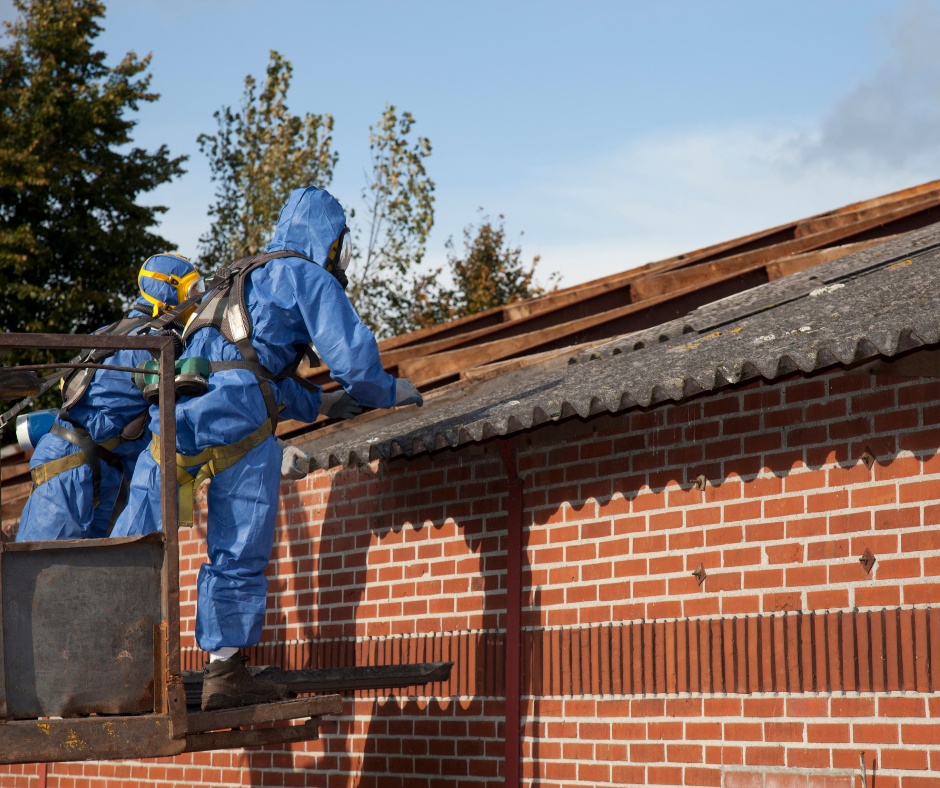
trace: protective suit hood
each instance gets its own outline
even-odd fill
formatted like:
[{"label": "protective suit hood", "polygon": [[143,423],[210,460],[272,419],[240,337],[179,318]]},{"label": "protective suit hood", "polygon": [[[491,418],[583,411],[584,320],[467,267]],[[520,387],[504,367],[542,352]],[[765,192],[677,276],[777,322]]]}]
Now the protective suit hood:
[{"label": "protective suit hood", "polygon": [[183,256],[173,253],[160,253],[152,256],[145,261],[138,276],[138,284],[141,293],[133,307],[149,315],[153,314],[154,301],[168,308],[179,304],[179,294],[177,288],[163,279],[155,278],[154,274],[163,277],[173,276],[181,280],[195,272],[194,266]]},{"label": "protective suit hood", "polygon": [[322,267],[326,264],[331,245],[340,234],[346,223],[344,210],[337,200],[326,191],[315,187],[308,187],[294,190],[280,214],[273,238],[266,248],[268,252],[284,250],[297,252],[313,260]]}]

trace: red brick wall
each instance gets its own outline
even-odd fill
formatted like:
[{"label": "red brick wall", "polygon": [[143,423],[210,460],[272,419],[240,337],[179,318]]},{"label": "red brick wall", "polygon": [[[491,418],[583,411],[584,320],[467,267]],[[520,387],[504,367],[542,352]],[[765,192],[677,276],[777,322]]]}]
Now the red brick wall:
[{"label": "red brick wall", "polygon": [[[940,422],[939,385],[913,379],[835,374],[750,385],[680,405],[543,427],[515,440],[525,492],[523,771],[525,782],[551,786],[637,783],[769,788],[856,786],[861,751],[878,788],[926,788],[940,762],[939,704],[940,625],[930,626],[940,594]],[[199,755],[143,764],[57,764],[50,769],[49,786],[166,784],[341,785],[501,785],[505,584],[506,484],[495,444],[347,470],[321,473],[283,489],[283,511],[272,565],[268,620],[255,660],[296,667],[444,657],[457,660],[453,680],[443,687],[347,698],[344,715],[324,726],[321,741],[289,748]],[[195,603],[193,580],[204,553],[200,527],[183,534],[183,626],[190,632]],[[0,785],[38,785],[33,765]],[[878,682],[855,670],[856,658],[883,671]],[[857,560],[867,546],[878,559],[869,575]],[[187,634],[187,668],[202,659]],[[693,645],[688,632],[717,633],[705,649],[700,635]],[[876,460],[871,469],[859,459],[867,447]],[[701,565],[707,576],[701,587],[691,572]]]}]

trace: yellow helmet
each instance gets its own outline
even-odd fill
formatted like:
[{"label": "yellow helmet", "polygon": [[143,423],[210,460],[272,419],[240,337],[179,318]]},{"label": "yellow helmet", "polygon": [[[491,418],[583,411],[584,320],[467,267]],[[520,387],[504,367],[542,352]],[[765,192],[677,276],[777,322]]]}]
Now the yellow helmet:
[{"label": "yellow helmet", "polygon": [[[148,258],[141,268],[138,277],[138,284],[141,296],[137,303],[143,311],[151,311],[154,317],[205,290],[204,279],[186,257],[173,253],[162,253]],[[196,308],[194,304],[179,317],[180,321],[185,323]]]}]

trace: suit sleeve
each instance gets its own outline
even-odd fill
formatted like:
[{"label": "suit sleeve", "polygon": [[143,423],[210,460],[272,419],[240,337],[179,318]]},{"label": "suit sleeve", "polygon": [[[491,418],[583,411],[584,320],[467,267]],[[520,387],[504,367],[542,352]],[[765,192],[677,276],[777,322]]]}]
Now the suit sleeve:
[{"label": "suit sleeve", "polygon": [[312,392],[290,377],[275,382],[279,392],[280,398],[284,405],[280,412],[281,418],[297,420],[306,423],[313,423],[318,417],[321,400],[319,386],[316,392]]},{"label": "suit sleeve", "polygon": [[331,377],[363,405],[378,408],[389,408],[395,403],[396,379],[384,371],[375,338],[369,329],[363,324],[342,288],[332,275],[317,266],[309,265],[297,272],[306,281],[298,282],[297,292],[305,295],[297,299],[300,316],[317,352],[329,368]]}]

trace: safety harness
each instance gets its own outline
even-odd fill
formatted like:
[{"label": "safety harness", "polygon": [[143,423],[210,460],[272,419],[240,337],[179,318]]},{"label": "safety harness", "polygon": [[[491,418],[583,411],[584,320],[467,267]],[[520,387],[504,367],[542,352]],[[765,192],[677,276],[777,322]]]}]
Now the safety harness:
[{"label": "safety harness", "polygon": [[[75,405],[86,394],[97,370],[92,368],[74,370],[66,374],[62,381],[63,404],[58,417],[70,423],[70,428],[54,423],[49,432],[78,447],[81,451],[42,464],[31,470],[34,489],[67,471],[87,464],[91,471],[93,486],[93,505],[96,509],[100,504],[101,462],[105,462],[120,474],[120,487],[110,519],[108,529],[108,535],[127,502],[128,485],[120,458],[112,452],[118,446],[126,442],[137,440],[144,435],[147,413],[146,407],[128,423],[120,435],[100,443],[93,441],[85,427],[68,416],[68,409]],[[114,336],[125,336],[150,322],[150,317],[123,318],[96,333]],[[77,357],[77,362],[99,364],[115,354],[117,350],[83,350]]]},{"label": "safety harness", "polygon": [[100,504],[101,462],[105,462],[120,474],[120,485],[108,526],[108,536],[118,517],[126,505],[129,487],[123,469],[120,457],[112,452],[115,448],[125,442],[137,440],[143,436],[148,412],[144,411],[125,427],[121,435],[100,443],[93,441],[87,431],[83,426],[60,413],[60,417],[65,418],[71,425],[70,429],[57,424],[52,425],[50,432],[78,447],[81,451],[43,464],[31,470],[34,489],[68,470],[87,464],[91,470],[93,485],[93,505],[96,509]]},{"label": "safety harness", "polygon": [[[87,391],[97,371],[93,368],[71,370],[62,378],[63,411],[66,411],[77,403]],[[135,330],[152,322],[151,318],[144,316],[133,318],[124,318],[96,332],[97,335],[126,336]],[[83,350],[76,358],[77,363],[90,363],[99,364],[117,353],[117,349],[100,349],[96,350]]]},{"label": "safety harness", "polygon": [[[194,456],[176,454],[176,472],[179,488],[179,508],[178,521],[180,526],[188,527],[193,525],[193,501],[196,489],[206,480],[234,465],[251,450],[262,443],[273,432],[271,420],[267,418],[263,424],[247,436],[230,445],[211,447]],[[154,459],[159,465],[160,459],[159,440],[154,434],[149,451]],[[203,465],[194,476],[187,468]]]},{"label": "safety harness", "polygon": [[315,387],[295,373],[305,355],[314,363],[315,355],[307,344],[295,345],[296,358],[276,377],[261,364],[256,351],[250,340],[253,326],[245,301],[245,286],[247,277],[255,270],[276,259],[295,256],[312,263],[308,257],[292,250],[280,250],[243,258],[227,267],[219,267],[210,283],[212,288],[188,322],[183,335],[184,344],[197,331],[206,327],[215,327],[225,339],[236,346],[244,361],[212,362],[212,372],[228,369],[244,369],[254,374],[258,383],[273,430],[278,424],[278,405],[270,383],[290,376],[309,389],[315,391]]},{"label": "safety harness", "polygon": [[[294,345],[297,356],[277,377],[262,365],[250,338],[253,326],[245,301],[246,278],[255,270],[276,259],[288,257],[298,257],[312,263],[309,258],[295,251],[281,250],[243,258],[226,267],[220,267],[210,281],[206,296],[189,321],[183,334],[184,344],[198,329],[215,327],[225,339],[237,347],[244,361],[208,361],[209,374],[225,370],[241,369],[251,372],[255,377],[263,397],[268,419],[252,433],[233,444],[208,448],[194,456],[176,454],[177,480],[180,485],[179,508],[179,522],[181,526],[191,526],[193,519],[193,498],[195,491],[203,481],[232,466],[275,431],[279,418],[279,408],[271,383],[290,377],[309,390],[317,391],[316,387],[297,375],[297,367],[306,356],[313,367],[319,365],[319,359],[307,344]],[[150,450],[155,461],[159,462],[159,440],[154,434]],[[185,469],[203,465],[195,475]]]}]

